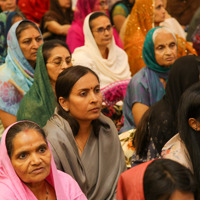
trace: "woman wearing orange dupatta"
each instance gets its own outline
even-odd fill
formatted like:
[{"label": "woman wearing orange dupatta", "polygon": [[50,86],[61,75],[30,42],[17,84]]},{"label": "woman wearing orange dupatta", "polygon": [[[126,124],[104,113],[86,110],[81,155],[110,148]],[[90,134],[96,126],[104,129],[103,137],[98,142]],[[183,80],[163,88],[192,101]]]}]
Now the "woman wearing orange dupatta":
[{"label": "woman wearing orange dupatta", "polygon": [[[137,71],[138,71],[145,66],[142,56],[143,42],[144,44],[145,37],[148,31],[154,27],[159,25],[160,22],[164,21],[164,19],[162,19],[163,15],[163,11],[165,11],[164,6],[162,0],[136,0],[133,8],[127,22],[123,39],[124,45],[124,49],[126,52],[128,56],[129,60],[130,70],[133,76]],[[189,54],[195,54],[196,56],[196,52],[193,48],[192,45],[184,40],[184,39],[177,36],[178,48],[178,57],[180,57]],[[160,12],[161,17],[160,17],[157,22],[156,15],[157,12]]]}]

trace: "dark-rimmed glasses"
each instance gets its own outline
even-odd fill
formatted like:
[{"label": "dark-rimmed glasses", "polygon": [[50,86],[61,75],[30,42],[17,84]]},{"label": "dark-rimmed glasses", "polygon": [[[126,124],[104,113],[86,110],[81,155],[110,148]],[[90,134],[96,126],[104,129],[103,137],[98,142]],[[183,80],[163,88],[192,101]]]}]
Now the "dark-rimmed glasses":
[{"label": "dark-rimmed glasses", "polygon": [[104,34],[106,30],[109,32],[111,31],[112,27],[111,23],[110,25],[108,25],[105,29],[104,27],[100,27],[96,30],[92,31],[94,32],[98,32],[100,34]]}]

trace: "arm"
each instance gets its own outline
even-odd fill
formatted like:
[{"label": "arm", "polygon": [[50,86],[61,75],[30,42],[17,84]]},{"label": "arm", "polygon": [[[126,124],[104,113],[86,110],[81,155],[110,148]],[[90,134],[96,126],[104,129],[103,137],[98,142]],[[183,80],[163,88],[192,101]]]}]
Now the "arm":
[{"label": "arm", "polygon": [[58,22],[54,21],[49,21],[47,22],[46,23],[46,28],[51,32],[58,35],[67,35],[69,29],[71,25],[67,24],[63,25],[60,25]]},{"label": "arm", "polygon": [[149,107],[146,105],[142,103],[134,103],[132,109],[133,117],[135,122],[136,128],[138,125],[140,120],[145,112]]},{"label": "arm", "polygon": [[2,110],[0,110],[0,116],[2,123],[4,127],[5,128],[6,128],[13,123],[17,121],[16,116],[13,115]]},{"label": "arm", "polygon": [[113,21],[116,29],[119,34],[121,29],[121,28],[126,19],[123,15],[116,15],[113,17]]}]

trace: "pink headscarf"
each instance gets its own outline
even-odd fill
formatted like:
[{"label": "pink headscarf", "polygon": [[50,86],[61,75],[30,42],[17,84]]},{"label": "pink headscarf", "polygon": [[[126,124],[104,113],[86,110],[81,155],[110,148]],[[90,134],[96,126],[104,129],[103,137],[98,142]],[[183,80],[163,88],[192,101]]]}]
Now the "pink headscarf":
[{"label": "pink headscarf", "polygon": [[[0,199],[5,198],[3,199],[24,200],[37,200],[37,199],[31,191],[20,179],[15,172],[7,152],[6,144],[5,142],[7,133],[10,128],[15,124],[19,123],[20,122],[16,122],[8,127],[4,132],[2,138],[0,148]],[[46,180],[54,187],[57,199],[58,200],[67,200],[72,199],[71,196],[75,196],[76,194],[77,199],[82,200],[86,200],[85,196],[80,189],[77,183],[68,175],[56,169],[55,163],[53,159],[53,157],[51,157],[51,168],[50,173],[47,177]]]},{"label": "pink headscarf", "polygon": [[144,194],[143,183],[144,174],[148,165],[154,160],[152,160],[147,162],[146,162],[132,168],[122,173],[119,178],[117,188],[117,200],[145,200]]}]

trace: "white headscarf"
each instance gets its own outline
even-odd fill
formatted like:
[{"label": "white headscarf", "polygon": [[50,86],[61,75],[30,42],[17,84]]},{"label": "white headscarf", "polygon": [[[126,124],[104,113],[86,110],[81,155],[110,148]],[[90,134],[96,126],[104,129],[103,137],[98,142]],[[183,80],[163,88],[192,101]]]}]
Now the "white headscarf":
[{"label": "white headscarf", "polygon": [[72,56],[73,60],[74,60],[73,64],[78,65],[82,65],[90,68],[94,71],[96,72],[100,79],[101,87],[102,88],[113,82],[121,80],[129,79],[131,76],[130,70],[129,69],[128,58],[125,52],[115,44],[114,37],[112,37],[112,41],[111,42],[108,46],[109,51],[108,58],[104,59],[101,54],[92,33],[89,26],[89,19],[92,13],[90,13],[85,19],[83,28],[85,40],[85,45],[81,47],[75,49],[75,50]]}]

